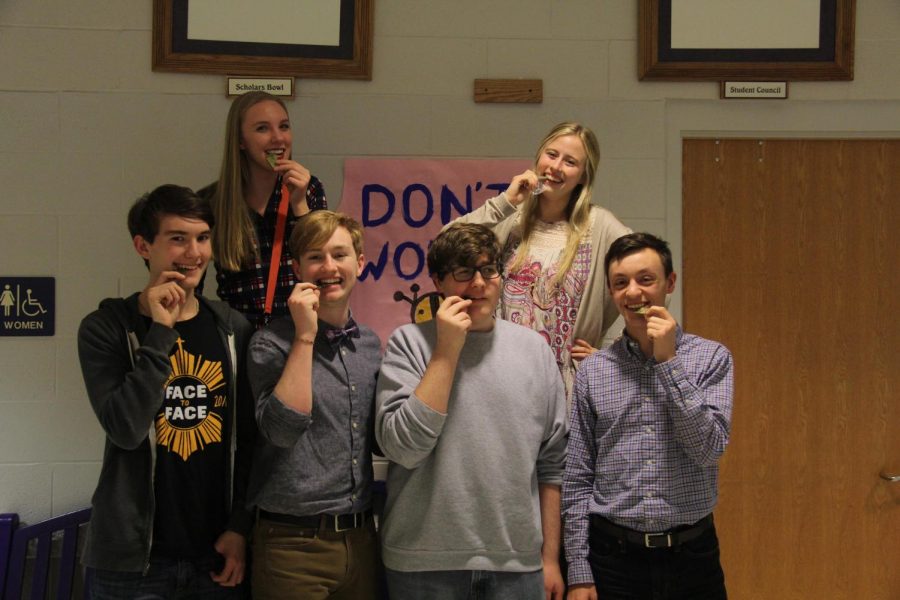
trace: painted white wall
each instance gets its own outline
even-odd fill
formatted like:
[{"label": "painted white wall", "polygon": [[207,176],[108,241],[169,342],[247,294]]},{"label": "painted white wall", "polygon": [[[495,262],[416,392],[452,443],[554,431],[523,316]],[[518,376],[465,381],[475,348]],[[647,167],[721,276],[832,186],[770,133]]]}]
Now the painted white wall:
[{"label": "painted white wall", "polygon": [[[333,208],[340,197],[345,156],[530,157],[543,134],[559,120],[580,120],[595,129],[602,143],[599,200],[631,227],[667,236],[681,261],[681,137],[700,133],[758,135],[900,135],[900,5],[894,0],[871,0],[857,4],[855,81],[791,84],[788,101],[721,101],[716,83],[638,82],[637,77],[637,9],[634,0],[515,0],[436,2],[376,0],[373,81],[298,80],[296,98],[288,103],[295,126],[297,155],[324,183]],[[222,76],[154,73],[150,69],[151,3],[114,0],[2,0],[0,12],[0,275],[57,277],[57,336],[50,338],[0,338],[0,512],[17,512],[29,523],[87,505],[99,471],[104,439],[87,402],[74,348],[79,320],[105,297],[129,294],[145,285],[144,264],[133,254],[124,222],[126,209],[138,195],[166,181],[198,188],[216,178],[227,106]],[[544,83],[544,103],[537,105],[485,105],[472,102],[474,78],[541,78]],[[680,312],[680,295],[676,292],[672,306]]]}]

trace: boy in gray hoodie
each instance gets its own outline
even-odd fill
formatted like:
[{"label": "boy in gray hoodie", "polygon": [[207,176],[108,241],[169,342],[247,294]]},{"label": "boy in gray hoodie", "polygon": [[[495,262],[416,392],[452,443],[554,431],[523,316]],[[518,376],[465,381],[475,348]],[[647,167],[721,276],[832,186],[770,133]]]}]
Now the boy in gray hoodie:
[{"label": "boy in gray hoodie", "polygon": [[210,231],[214,221],[209,205],[187,188],[165,184],[139,199],[129,211],[128,223],[136,252],[144,259],[149,271],[147,287],[127,298],[109,298],[83,320],[78,333],[78,352],[89,399],[106,437],[102,471],[92,501],[92,513],[83,561],[90,571],[89,598],[173,598],[197,593],[205,598],[236,598],[244,576],[245,546],[253,518],[243,505],[255,433],[251,399],[244,371],[244,352],[253,329],[244,317],[221,302],[212,302],[194,293],[211,258]]}]

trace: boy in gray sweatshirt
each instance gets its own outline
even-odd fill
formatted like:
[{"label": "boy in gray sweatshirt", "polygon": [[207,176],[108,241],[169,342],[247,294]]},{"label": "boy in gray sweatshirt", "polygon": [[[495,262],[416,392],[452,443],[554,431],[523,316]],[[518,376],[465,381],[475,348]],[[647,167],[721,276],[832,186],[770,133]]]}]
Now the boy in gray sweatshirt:
[{"label": "boy in gray sweatshirt", "polygon": [[376,396],[376,438],[383,452],[390,461],[383,535],[383,554],[391,600],[427,598],[464,599],[474,592],[487,599],[544,599],[546,590],[554,598],[562,598],[563,586],[559,565],[560,487],[565,457],[567,426],[564,388],[553,355],[544,339],[531,329],[494,318],[501,291],[500,247],[493,233],[483,225],[456,224],[439,234],[428,251],[428,265],[434,284],[444,298],[432,322],[401,326],[390,337],[380,372]]}]

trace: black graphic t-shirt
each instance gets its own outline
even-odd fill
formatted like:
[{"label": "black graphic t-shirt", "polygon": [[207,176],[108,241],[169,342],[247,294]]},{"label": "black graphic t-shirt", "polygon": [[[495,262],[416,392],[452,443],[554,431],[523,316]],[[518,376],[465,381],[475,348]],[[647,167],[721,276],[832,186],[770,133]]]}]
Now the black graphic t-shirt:
[{"label": "black graphic t-shirt", "polygon": [[201,305],[199,314],[190,320],[176,323],[175,327],[180,336],[170,356],[173,371],[163,390],[163,402],[155,422],[157,438],[157,459],[155,475],[156,506],[152,552],[154,556],[177,559],[191,559],[212,555],[214,542],[223,531],[227,520],[226,507],[226,478],[227,442],[231,427],[229,388],[227,383],[233,375],[229,372],[226,351],[217,330],[213,314]]}]

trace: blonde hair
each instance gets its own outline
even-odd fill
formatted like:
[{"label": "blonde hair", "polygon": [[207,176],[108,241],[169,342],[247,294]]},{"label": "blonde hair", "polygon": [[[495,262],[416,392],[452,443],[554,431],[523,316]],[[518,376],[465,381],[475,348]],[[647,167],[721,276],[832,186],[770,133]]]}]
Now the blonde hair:
[{"label": "blonde hair", "polygon": [[363,252],[363,231],[361,225],[353,218],[345,214],[326,210],[316,210],[299,218],[292,231],[288,244],[293,259],[297,262],[303,253],[310,249],[318,249],[324,246],[339,227],[345,228],[350,235],[356,256],[361,256]]},{"label": "blonde hair", "polygon": [[224,150],[219,179],[211,201],[217,224],[212,233],[212,246],[217,262],[226,270],[239,271],[258,257],[258,242],[245,199],[243,190],[249,179],[250,170],[245,153],[241,149],[242,139],[241,130],[247,110],[260,102],[271,101],[278,103],[287,113],[287,107],[281,99],[265,92],[250,92],[237,97],[231,105],[226,121]]},{"label": "blonde hair", "polygon": [[[535,166],[548,145],[560,137],[574,135],[581,141],[585,151],[586,159],[584,167],[583,182],[574,188],[567,204],[566,211],[568,229],[567,242],[560,263],[560,267],[553,280],[553,285],[559,285],[573,264],[581,240],[590,225],[590,213],[592,193],[600,158],[599,142],[592,130],[576,122],[564,122],[555,126],[543,139],[535,156]],[[516,271],[522,267],[529,253],[530,239],[538,219],[540,197],[529,197],[525,201],[520,212],[520,222],[522,238],[510,271]]]}]

